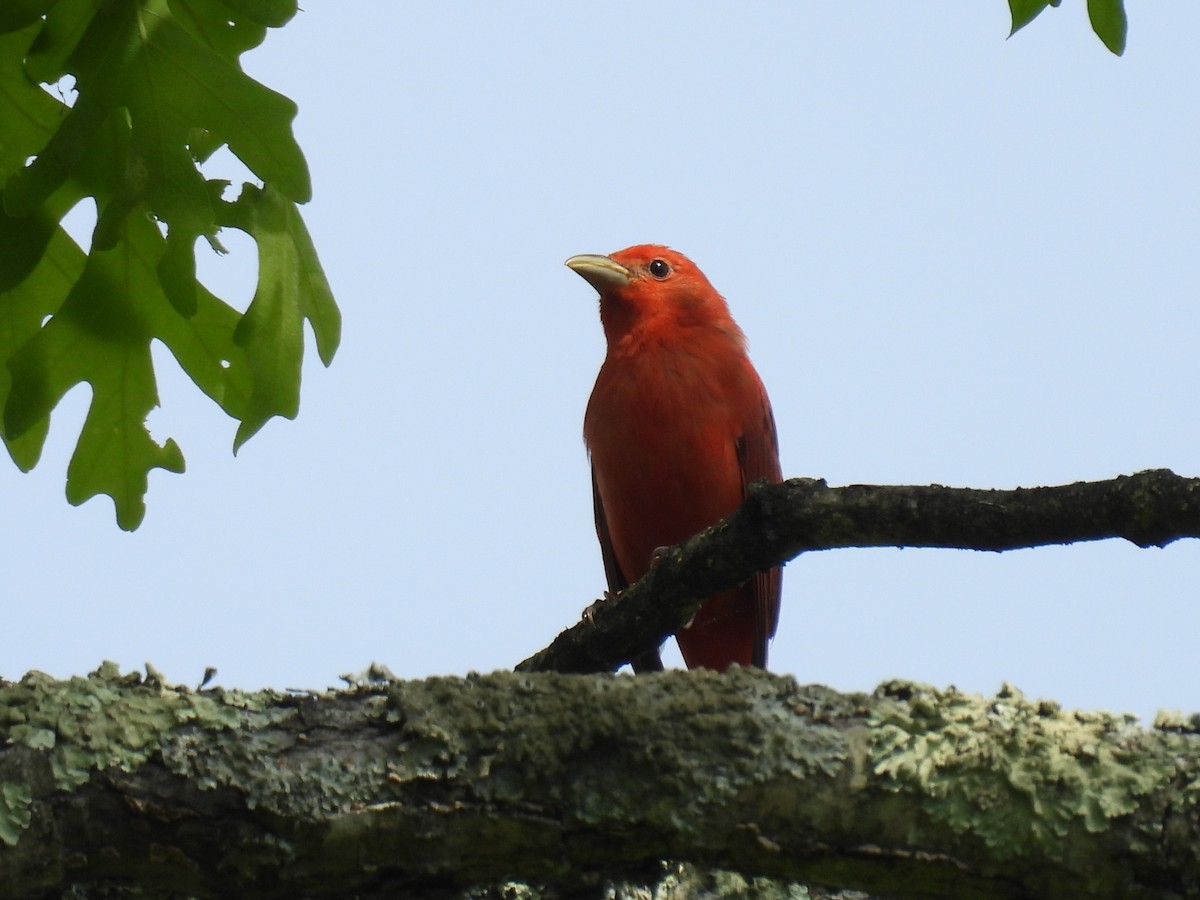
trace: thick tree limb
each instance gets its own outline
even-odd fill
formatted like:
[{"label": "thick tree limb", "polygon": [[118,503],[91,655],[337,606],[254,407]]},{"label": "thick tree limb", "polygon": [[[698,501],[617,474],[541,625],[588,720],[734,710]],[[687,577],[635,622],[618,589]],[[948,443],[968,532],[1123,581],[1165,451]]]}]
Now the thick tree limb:
[{"label": "thick tree limb", "polygon": [[146,896],[239,897],[460,897],[480,887],[519,879],[568,897],[658,866],[659,858],[875,892],[891,898],[1155,898],[1200,896],[1200,741],[1195,721],[1177,722],[1174,730],[1143,731],[1128,717],[1063,712],[1006,690],[992,700],[897,681],[867,695],[844,696],[763,672],[669,672],[651,676],[490,675],[391,683],[319,696],[186,691],[124,675],[108,664],[92,676],[59,683],[35,672],[17,684],[0,683],[0,880],[5,898]]},{"label": "thick tree limb", "polygon": [[783,563],[806,551],[856,547],[937,547],[998,551],[1121,537],[1142,547],[1163,546],[1177,539],[1200,537],[1200,479],[1184,478],[1162,468],[1106,481],[1012,490],[985,490],[928,486],[849,486],[830,489],[822,480],[792,479],[777,485],[756,484],[740,509],[708,530],[663,554],[648,574],[616,598],[597,603],[582,622],[561,633],[551,645],[518,665],[517,671],[610,672],[643,651],[660,644],[691,618],[704,598],[741,584],[755,572]]}]

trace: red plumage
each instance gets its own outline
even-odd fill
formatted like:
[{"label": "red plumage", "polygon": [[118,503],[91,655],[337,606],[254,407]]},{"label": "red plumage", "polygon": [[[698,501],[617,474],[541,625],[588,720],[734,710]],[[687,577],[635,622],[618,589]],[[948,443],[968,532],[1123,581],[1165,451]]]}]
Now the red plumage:
[{"label": "red plumage", "polygon": [[[781,478],[776,431],[768,396],[746,353],[745,338],[731,316],[725,301],[688,257],[661,245],[638,245],[607,256],[574,256],[566,263],[600,292],[600,312],[608,349],[585,413],[584,434],[592,465],[596,525],[611,591],[619,591],[637,579],[651,566],[655,549],[680,542],[709,526],[741,505],[748,482],[764,478],[775,483]],[[756,576],[740,588],[708,598],[691,624],[675,635],[688,666],[723,670],[733,663],[766,667],[767,645],[776,630],[780,598],[780,570],[776,568]],[[637,668],[652,668],[645,660]]]}]

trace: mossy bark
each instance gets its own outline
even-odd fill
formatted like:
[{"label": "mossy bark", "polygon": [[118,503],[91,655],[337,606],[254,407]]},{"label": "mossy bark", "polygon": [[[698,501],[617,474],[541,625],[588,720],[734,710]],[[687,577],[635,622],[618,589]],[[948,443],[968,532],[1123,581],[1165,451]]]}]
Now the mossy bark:
[{"label": "mossy bark", "polygon": [[5,897],[114,896],[274,897],[493,896],[566,896],[600,895],[606,886],[660,880],[663,859],[772,879],[783,896],[804,896],[794,881],[859,889],[884,897],[1200,897],[1199,740],[1189,719],[1145,731],[1129,718],[1064,712],[1007,690],[991,700],[897,681],[867,695],[847,696],[758,671],[667,673],[643,677],[497,674],[376,684],[319,696],[186,690],[117,672],[108,664],[89,677],[60,682],[36,673],[0,689],[0,883]]}]

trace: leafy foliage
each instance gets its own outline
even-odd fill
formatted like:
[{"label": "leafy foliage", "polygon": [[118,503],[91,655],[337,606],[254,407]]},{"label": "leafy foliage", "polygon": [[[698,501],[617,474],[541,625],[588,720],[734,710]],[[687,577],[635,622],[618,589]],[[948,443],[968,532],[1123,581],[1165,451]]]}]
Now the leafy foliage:
[{"label": "leafy foliage", "polygon": [[[1094,31],[1109,50],[1117,56],[1123,55],[1127,34],[1127,22],[1124,6],[1124,0],[1087,0],[1087,7],[1090,22]],[[1058,7],[1062,0],[1009,0],[1012,23],[1011,36],[1030,22],[1049,6]]]},{"label": "leafy foliage", "polygon": [[[296,0],[5,0],[0,15],[0,254],[0,435],[15,463],[25,471],[37,465],[52,410],[67,391],[83,381],[91,385],[92,402],[68,469],[67,497],[75,505],[103,492],[113,497],[120,527],[135,529],[144,517],[148,470],[184,471],[183,455],[173,439],[157,445],[145,427],[146,416],[159,403],[149,345],[160,340],[201,390],[239,422],[234,451],[275,415],[294,417],[298,411],[304,320],[310,322],[322,362],[330,364],[340,337],[340,316],[296,205],[310,199],[307,165],[290,129],[297,109],[291,101],[247,77],[238,57],[296,14]],[[198,238],[220,253],[220,229],[237,228],[255,238],[259,257],[258,286],[244,315],[209,291],[195,277]],[[224,198],[229,181],[205,177],[198,167],[225,145],[263,182],[243,185],[235,200]],[[91,198],[98,216],[87,253],[64,231],[60,220],[78,203]],[[71,75],[77,94],[73,104],[41,87],[57,85]]]}]

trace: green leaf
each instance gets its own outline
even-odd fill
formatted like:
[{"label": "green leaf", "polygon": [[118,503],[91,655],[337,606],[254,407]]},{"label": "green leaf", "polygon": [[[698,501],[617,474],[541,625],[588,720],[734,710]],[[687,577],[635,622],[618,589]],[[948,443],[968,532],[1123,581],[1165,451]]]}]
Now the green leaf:
[{"label": "green leaf", "polygon": [[[1093,30],[1109,50],[1118,56],[1122,55],[1125,47],[1127,30],[1127,22],[1123,0],[1088,0],[1088,13]],[[1010,11],[1012,22],[1010,37],[1034,19],[1048,6],[1059,7],[1061,0],[1009,0]]]},{"label": "green leaf", "polygon": [[64,184],[73,169],[80,165],[89,152],[92,137],[104,120],[103,110],[89,103],[82,111],[75,109],[67,116],[46,146],[32,163],[9,177],[5,191],[5,208],[11,215],[19,217],[30,215]]},{"label": "green leaf", "polygon": [[58,229],[59,216],[46,215],[40,210],[34,215],[21,218],[10,216],[4,210],[2,192],[0,192],[0,246],[5,249],[0,255],[0,294],[16,287],[26,280],[42,259],[48,244]]},{"label": "green leaf", "polygon": [[92,251],[60,310],[8,362],[13,384],[4,417],[7,436],[17,438],[46,418],[68,389],[86,380],[92,387],[92,402],[68,469],[67,498],[77,505],[101,492],[111,495],[116,506],[118,524],[127,531],[136,528],[144,517],[148,470],[157,467],[181,473],[185,465],[179,447],[169,439],[163,447],[154,442],[144,425],[147,415],[158,403],[150,350],[156,320],[168,306],[145,256],[162,237],[150,222],[143,222],[133,239],[110,251]]},{"label": "green leaf", "polygon": [[[28,275],[13,288],[0,295],[0,359],[10,360],[17,350],[33,339],[40,331],[44,320],[58,310],[83,271],[85,258],[78,246],[62,229],[55,225],[46,245],[38,255]],[[29,471],[38,462],[49,426],[49,414],[28,422],[20,434],[4,434],[4,442],[9,453],[21,471]],[[10,368],[0,365],[0,408],[7,404],[11,388]]]},{"label": "green leaf", "polygon": [[58,0],[50,8],[40,31],[25,62],[26,72],[35,82],[54,83],[68,73],[67,60],[74,51],[104,0]]},{"label": "green leaf", "polygon": [[149,0],[143,4],[117,4],[117,10],[96,16],[67,61],[77,74],[78,99],[61,128],[35,161],[9,181],[9,210],[17,215],[26,214],[59,186],[90,149],[92,138],[107,116],[120,112],[128,117],[134,157],[123,166],[126,184],[135,183],[154,215],[195,235],[216,233],[206,188],[188,148],[193,129],[200,128],[221,136],[235,154],[261,179],[270,181],[293,201],[305,202],[311,194],[307,165],[289,130],[297,109],[291,101],[253,81],[233,64],[197,40],[169,15],[166,0]]},{"label": "green leaf", "polygon": [[[311,193],[307,166],[291,132],[295,104],[244,75],[238,57],[297,11],[292,0],[13,0],[0,11],[0,25],[23,26],[0,38],[0,236],[0,435],[16,464],[26,471],[38,462],[54,407],[72,387],[87,381],[93,395],[68,471],[67,496],[76,505],[102,492],[112,496],[121,528],[135,529],[145,514],[144,496],[151,468],[183,471],[183,455],[175,442],[155,443],[144,425],[158,398],[150,344],[159,339],[200,389],[239,422],[234,451],[273,415],[294,416],[298,408],[304,320],[311,324],[322,361],[330,363],[339,339],[340,317],[296,206]],[[240,227],[257,240],[259,284],[244,316],[196,280],[196,248],[220,250],[219,228]],[[235,205],[221,200],[227,180],[204,177],[196,165],[225,144],[267,185],[246,187]],[[94,198],[98,216],[87,255],[61,228],[61,217],[84,198]],[[72,107],[38,87],[35,81],[51,82],[74,75],[77,96]]]},{"label": "green leaf", "polygon": [[180,236],[179,229],[173,229],[168,235],[166,251],[158,263],[157,273],[167,297],[175,310],[185,317],[189,317],[195,314],[197,307],[197,284],[195,268],[195,238],[191,235]]},{"label": "green leaf", "polygon": [[245,351],[254,375],[254,389],[234,442],[235,452],[274,415],[294,418],[298,410],[300,369],[303,347],[302,323],[306,318],[312,325],[321,360],[329,365],[340,339],[340,315],[308,234],[296,209],[269,185],[262,190],[246,184],[237,202],[230,207],[228,223],[252,235],[259,248],[259,283],[253,301],[235,331],[235,342]]},{"label": "green leaf", "polygon": [[1127,28],[1127,21],[1123,0],[1089,0],[1087,5],[1090,22],[1095,33],[1112,53],[1118,56],[1122,55],[1126,46]]},{"label": "green leaf", "polygon": [[0,35],[0,179],[22,170],[28,159],[43,147],[68,113],[69,109],[35,84],[25,73],[22,60],[38,30],[34,26],[15,33]]},{"label": "green leaf", "polygon": [[1050,0],[1009,0],[1010,12],[1012,23],[1010,37],[1038,16],[1047,6],[1051,5]]},{"label": "green leaf", "polygon": [[196,285],[197,308],[195,314],[164,317],[158,324],[156,333],[191,379],[230,416],[239,420],[245,417],[254,382],[245,352],[233,342],[233,332],[243,316],[217,298],[201,285]]},{"label": "green leaf", "polygon": [[0,33],[6,33],[22,29],[40,19],[53,4],[56,0],[5,0],[4,4],[0,6]]},{"label": "green leaf", "polygon": [[138,110],[133,115],[155,125],[143,137],[149,145],[160,135],[180,147],[186,145],[190,128],[198,126],[224,137],[230,148],[260,180],[272,182],[290,201],[305,202],[312,196],[307,165],[290,129],[297,110],[294,102],[256,82],[230,62],[197,41],[162,10],[164,0],[152,0],[140,11],[136,28],[148,36],[146,48],[129,74],[129,89]]},{"label": "green leaf", "polygon": [[252,20],[269,27],[281,27],[293,18],[298,9],[298,3],[294,0],[223,0],[226,6]]},{"label": "green leaf", "polygon": [[171,9],[176,21],[201,43],[211,48],[229,62],[236,64],[241,54],[261,43],[267,32],[267,27],[259,21],[244,16],[231,16],[228,6],[209,0],[172,0]]}]

